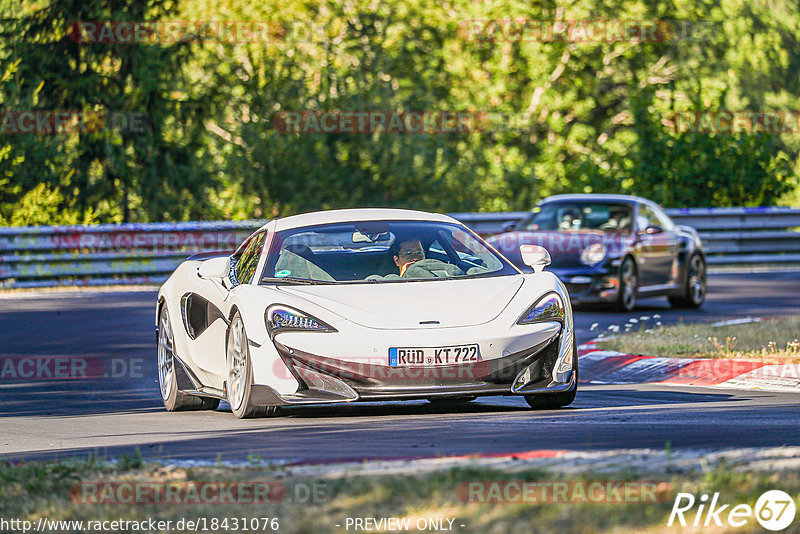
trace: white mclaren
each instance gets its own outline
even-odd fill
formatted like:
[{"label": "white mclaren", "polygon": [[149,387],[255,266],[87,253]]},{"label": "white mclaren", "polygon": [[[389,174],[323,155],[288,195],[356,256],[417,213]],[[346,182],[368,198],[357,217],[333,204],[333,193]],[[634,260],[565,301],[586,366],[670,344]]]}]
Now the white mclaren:
[{"label": "white mclaren", "polygon": [[201,253],[184,261],[160,288],[156,310],[158,377],[163,404],[168,411],[214,409],[224,400],[238,418],[277,414],[282,406],[369,401],[420,399],[453,407],[481,396],[517,395],[534,408],[555,408],[571,404],[577,391],[578,365],[571,307],[566,288],[555,275],[542,269],[551,261],[545,248],[523,244],[522,258],[535,272],[524,274],[467,227],[448,216],[408,210],[358,209],[309,213],[271,221],[249,236],[234,253]]}]

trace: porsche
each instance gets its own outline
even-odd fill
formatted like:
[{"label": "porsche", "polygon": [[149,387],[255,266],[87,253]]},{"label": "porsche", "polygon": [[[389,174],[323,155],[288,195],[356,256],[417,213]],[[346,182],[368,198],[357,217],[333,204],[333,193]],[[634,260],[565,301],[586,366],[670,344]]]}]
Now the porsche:
[{"label": "porsche", "polygon": [[705,253],[698,233],[691,227],[675,224],[658,205],[644,198],[624,195],[588,194],[553,195],[541,201],[526,218],[518,223],[511,221],[505,225],[504,232],[486,240],[521,268],[526,268],[518,251],[521,244],[535,244],[546,247],[552,256],[551,270],[565,282],[574,304],[593,303],[609,304],[624,312],[633,310],[639,298],[666,296],[673,308],[699,308],[705,300],[707,285]]},{"label": "porsche", "polygon": [[274,415],[285,406],[393,400],[424,399],[451,408],[481,396],[508,395],[523,397],[532,408],[547,409],[570,405],[577,391],[578,365],[571,304],[564,283],[543,268],[551,261],[545,248],[525,244],[519,253],[533,272],[523,273],[466,226],[448,216],[408,210],[374,208],[327,211],[297,215],[270,221],[244,240],[235,252],[207,252],[190,257],[180,264],[159,290],[155,311],[158,381],[163,404],[168,411],[216,409],[223,399],[237,418]]}]

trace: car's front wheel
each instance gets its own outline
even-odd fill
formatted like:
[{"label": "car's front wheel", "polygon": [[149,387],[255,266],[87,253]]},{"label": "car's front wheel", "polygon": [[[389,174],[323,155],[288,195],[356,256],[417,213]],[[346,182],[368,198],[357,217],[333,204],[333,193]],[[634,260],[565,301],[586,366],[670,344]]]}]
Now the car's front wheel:
[{"label": "car's front wheel", "polygon": [[244,323],[238,310],[233,315],[228,331],[226,347],[226,366],[227,372],[226,389],[228,402],[234,415],[238,418],[260,417],[277,413],[279,407],[273,406],[263,406],[255,405],[252,400],[252,366],[250,358],[249,349]]},{"label": "car's front wheel", "polygon": [[534,395],[526,395],[525,400],[531,408],[544,410],[549,409],[556,409],[570,405],[575,399],[577,391],[578,377],[578,357],[576,336],[573,333],[573,361],[574,385],[571,390],[557,393]]},{"label": "car's front wheel", "polygon": [[555,409],[567,406],[573,402],[576,396],[577,389],[572,390],[567,392],[543,395],[526,395],[525,400],[531,408],[544,410]]},{"label": "car's front wheel", "polygon": [[682,296],[669,296],[670,305],[676,308],[698,308],[703,304],[706,294],[706,266],[705,262],[700,254],[695,253],[690,258],[687,265],[686,280]]},{"label": "car's front wheel", "polygon": [[159,316],[157,360],[159,388],[163,404],[168,411],[191,410],[207,410],[216,409],[220,403],[219,399],[210,398],[184,394],[178,390],[175,370],[176,364],[174,350],[174,337],[166,304],[162,306]]}]

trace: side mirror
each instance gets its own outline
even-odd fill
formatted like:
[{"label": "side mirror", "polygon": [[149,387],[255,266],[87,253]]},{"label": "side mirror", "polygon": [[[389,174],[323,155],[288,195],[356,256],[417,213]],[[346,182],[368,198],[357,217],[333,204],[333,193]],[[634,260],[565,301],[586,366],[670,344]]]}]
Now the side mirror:
[{"label": "side mirror", "polygon": [[549,252],[543,247],[536,245],[524,244],[520,246],[520,252],[523,263],[533,269],[535,273],[541,272],[545,267],[551,263],[551,258]]},{"label": "side mirror", "polygon": [[515,230],[517,226],[517,222],[515,221],[506,221],[502,226],[502,232],[510,232]]},{"label": "side mirror", "polygon": [[645,234],[650,235],[659,234],[664,232],[664,230],[661,226],[655,225],[651,225],[646,228],[644,232]]},{"label": "side mirror", "polygon": [[230,257],[219,257],[206,260],[198,267],[197,271],[198,277],[206,280],[222,278],[228,274],[230,270]]}]

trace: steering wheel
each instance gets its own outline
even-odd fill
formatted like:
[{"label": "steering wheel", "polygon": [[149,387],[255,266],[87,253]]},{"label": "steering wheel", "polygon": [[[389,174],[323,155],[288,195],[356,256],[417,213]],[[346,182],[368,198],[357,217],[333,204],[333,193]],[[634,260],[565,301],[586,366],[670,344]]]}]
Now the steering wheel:
[{"label": "steering wheel", "polygon": [[413,263],[407,267],[401,278],[449,278],[455,276],[460,276],[464,275],[464,271],[457,266],[436,259],[428,258]]}]

